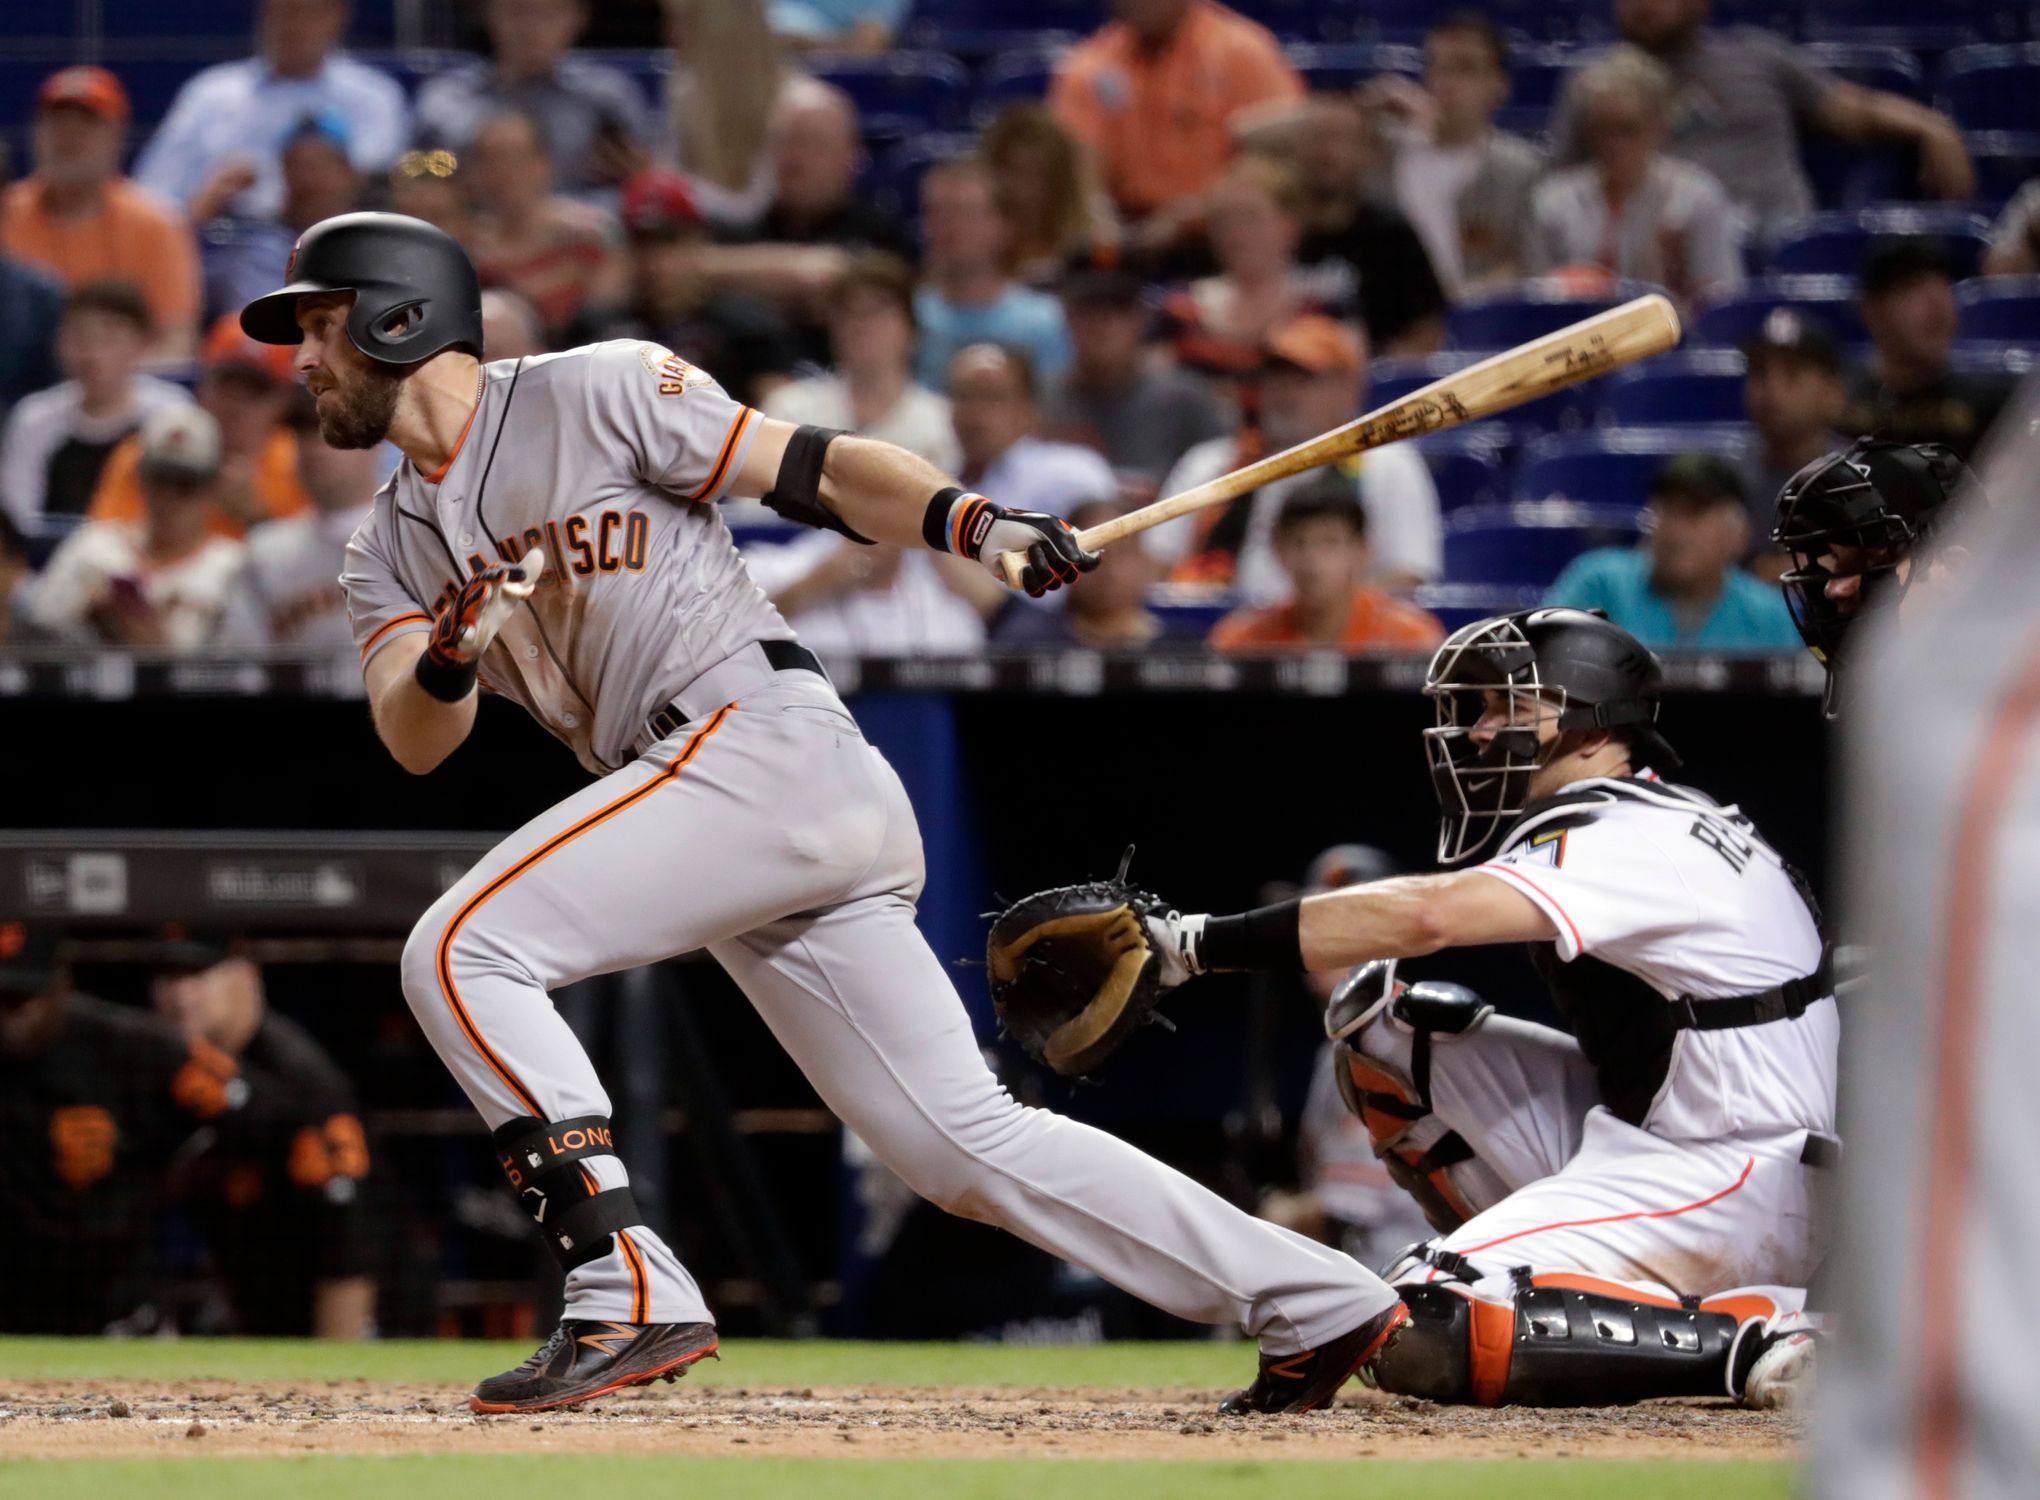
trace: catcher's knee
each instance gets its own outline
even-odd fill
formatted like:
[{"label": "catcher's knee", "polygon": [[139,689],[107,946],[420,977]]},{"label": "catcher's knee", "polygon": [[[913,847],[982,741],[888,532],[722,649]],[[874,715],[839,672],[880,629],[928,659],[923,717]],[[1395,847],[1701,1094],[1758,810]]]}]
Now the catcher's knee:
[{"label": "catcher's knee", "polygon": [[1371,1366],[1371,1378],[1384,1391],[1445,1402],[1487,1405],[1588,1406],[1618,1404],[1653,1398],[1729,1393],[1729,1363],[1739,1322],[1731,1313],[1554,1286],[1524,1285],[1510,1303],[1481,1300],[1439,1282],[1397,1286],[1410,1312],[1410,1323]]},{"label": "catcher's knee", "polygon": [[[1449,1234],[1474,1213],[1452,1180],[1449,1169],[1473,1158],[1472,1150],[1456,1131],[1419,1128],[1432,1116],[1430,1079],[1433,1038],[1458,1036],[1477,1030],[1493,1010],[1465,986],[1431,981],[1405,986],[1395,979],[1393,959],[1366,964],[1336,990],[1326,1010],[1326,1030],[1335,1042],[1336,1080],[1346,1106],[1365,1125],[1376,1155],[1394,1180],[1420,1205],[1432,1227]],[[1398,1028],[1410,1037],[1408,1068],[1397,1065],[1381,1042],[1388,1027]]]}]

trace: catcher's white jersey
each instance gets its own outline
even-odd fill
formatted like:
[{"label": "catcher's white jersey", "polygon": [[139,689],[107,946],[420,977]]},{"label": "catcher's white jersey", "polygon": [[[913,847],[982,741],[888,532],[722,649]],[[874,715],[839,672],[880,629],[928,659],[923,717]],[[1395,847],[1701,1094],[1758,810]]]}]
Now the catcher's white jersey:
[{"label": "catcher's white jersey", "polygon": [[429,629],[432,617],[477,569],[543,547],[547,565],[527,608],[515,613],[480,661],[481,682],[521,704],[597,774],[623,765],[646,719],[701,673],[751,642],[792,638],[792,632],[746,573],[714,504],[740,467],[757,418],[702,372],[658,344],[614,341],[485,367],[483,397],[449,465],[435,476],[401,464],[349,545],[343,579],[354,635],[365,660],[397,636]]},{"label": "catcher's white jersey", "polygon": [[1740,1029],[1679,1032],[1667,1058],[1632,1049],[1622,1010],[1690,997],[1704,1001],[1763,991],[1814,972],[1823,947],[1816,921],[1785,865],[1740,812],[1645,773],[1636,779],[1581,782],[1558,803],[1514,827],[1500,855],[1476,868],[1506,882],[1542,907],[1557,927],[1556,958],[1546,971],[1559,995],[1587,976],[1564,972],[1595,959],[1642,983],[1596,1001],[1595,1014],[1571,1016],[1584,1051],[1600,1075],[1610,1108],[1665,1138],[1709,1140],[1834,1131],[1840,1017],[1832,1000],[1812,1004],[1800,1018]]}]

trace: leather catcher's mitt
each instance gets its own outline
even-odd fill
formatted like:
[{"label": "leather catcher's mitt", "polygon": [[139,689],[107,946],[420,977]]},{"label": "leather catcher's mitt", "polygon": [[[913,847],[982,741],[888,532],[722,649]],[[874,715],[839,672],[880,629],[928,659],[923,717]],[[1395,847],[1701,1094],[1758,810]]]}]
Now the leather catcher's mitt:
[{"label": "leather catcher's mitt", "polygon": [[1158,897],[1130,886],[1125,878],[1134,851],[1129,847],[1113,879],[1042,890],[1013,903],[995,918],[986,942],[989,985],[999,1020],[1028,1054],[1066,1077],[1088,1073],[1106,1060],[1132,1031],[1152,1020],[1168,1025],[1154,1010],[1162,993],[1158,960],[1143,918],[1165,909]]}]

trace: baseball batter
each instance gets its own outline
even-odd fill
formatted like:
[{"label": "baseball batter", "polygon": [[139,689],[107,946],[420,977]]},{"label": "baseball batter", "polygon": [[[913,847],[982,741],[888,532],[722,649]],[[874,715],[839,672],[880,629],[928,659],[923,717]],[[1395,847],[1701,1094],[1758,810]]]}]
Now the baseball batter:
[{"label": "baseball batter", "polygon": [[[1660,779],[1679,759],[1655,727],[1661,670],[1647,649],[1600,615],[1577,610],[1538,610],[1468,624],[1439,648],[1425,684],[1439,717],[1425,738],[1443,816],[1439,856],[1459,872],[1378,881],[1228,917],[1146,913],[1170,982],[1212,969],[1335,970],[1364,963],[1326,1010],[1347,1103],[1365,1122],[1384,1163],[1441,1233],[1389,1270],[1413,1320],[1373,1363],[1371,1377],[1389,1391],[1484,1404],[1597,1404],[1657,1396],[1728,1393],[1760,1406],[1796,1400],[1813,1359],[1802,1291],[1825,1253],[1825,1181],[1834,1162],[1838,1021],[1820,923],[1798,878],[1736,809]],[[1573,1035],[1501,1016],[1460,985],[1397,982],[1394,961],[1454,946],[1524,942]]]},{"label": "baseball batter", "polygon": [[[728,494],[758,497],[790,518],[858,537],[959,553],[984,563],[1020,553],[1028,592],[1053,589],[1096,563],[1059,519],[1000,508],[899,448],[759,417],[672,350],[628,340],[484,366],[475,272],[453,239],[414,219],[356,213],[314,225],[294,252],[288,285],[243,310],[243,327],[264,342],[294,344],[327,442],[344,449],[389,439],[407,456],[349,544],[344,584],[378,734],[401,765],[426,774],[469,735],[481,684],[524,705],[600,779],[514,832],[422,917],[404,951],[402,983],[417,1020],[491,1127],[501,1162],[567,1273],[564,1322],[524,1366],[481,1382],[470,1401],[477,1411],[546,1410],[675,1373],[717,1348],[700,1288],[635,1209],[599,1078],[547,995],[571,981],[705,947],[730,973],[832,1109],[915,1189],[952,1211],[999,1225],[1186,1319],[1238,1325],[1261,1340],[1263,1371],[1249,1391],[1257,1410],[1296,1409],[1326,1400],[1405,1317],[1389,1286],[1340,1253],[1254,1219],[1111,1136],[1012,1101],[989,1074],[949,978],[913,924],[924,867],[914,815],[899,782],[741,565],[713,502]],[[1015,778],[1008,798],[1015,813],[1054,807],[1053,787]]]}]

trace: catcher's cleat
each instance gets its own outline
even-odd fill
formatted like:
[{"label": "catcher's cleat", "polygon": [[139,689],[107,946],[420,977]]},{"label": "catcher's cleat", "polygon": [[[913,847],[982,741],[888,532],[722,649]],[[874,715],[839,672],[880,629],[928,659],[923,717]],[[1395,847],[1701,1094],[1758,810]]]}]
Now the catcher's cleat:
[{"label": "catcher's cleat", "polygon": [[607,1321],[565,1320],[531,1357],[517,1368],[482,1381],[470,1396],[470,1410],[484,1414],[545,1411],[580,1403],[661,1378],[674,1380],[696,1361],[717,1354],[718,1338],[714,1324],[631,1324]]},{"label": "catcher's cleat", "polygon": [[1408,1310],[1401,1301],[1347,1333],[1316,1348],[1283,1357],[1262,1353],[1258,1373],[1252,1385],[1227,1397],[1218,1407],[1222,1415],[1243,1415],[1308,1412],[1329,1403],[1343,1385],[1389,1345],[1408,1322]]}]

